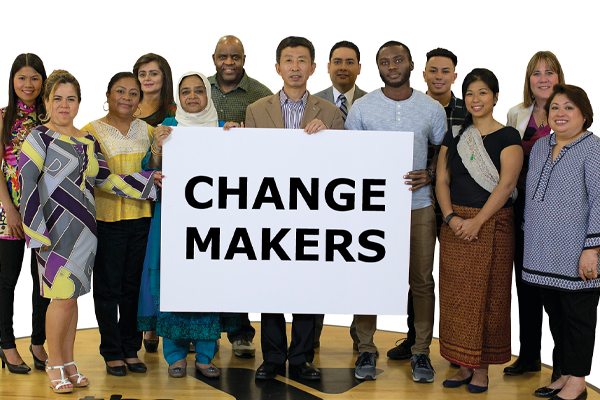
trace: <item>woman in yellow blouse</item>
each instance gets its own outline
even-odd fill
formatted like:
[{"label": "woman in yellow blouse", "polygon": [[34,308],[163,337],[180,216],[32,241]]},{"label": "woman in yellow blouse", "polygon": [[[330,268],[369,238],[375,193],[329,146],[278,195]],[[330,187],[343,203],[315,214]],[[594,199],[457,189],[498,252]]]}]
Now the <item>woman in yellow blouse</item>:
[{"label": "woman in yellow blouse", "polygon": [[[123,377],[127,372],[127,367],[131,372],[146,373],[146,366],[137,356],[137,351],[141,348],[142,336],[136,325],[137,308],[141,276],[150,223],[151,210],[149,201],[126,199],[96,191],[96,213],[98,228],[98,247],[94,269],[93,291],[96,315],[101,336],[100,351],[105,360],[107,373]],[[142,171],[141,162],[152,142],[154,128],[136,117],[140,112],[138,105],[143,94],[137,77],[130,72],[121,72],[112,77],[108,85],[107,96],[108,111],[107,115],[86,125],[82,130],[91,132],[100,144],[102,152],[112,173],[129,174]]]}]

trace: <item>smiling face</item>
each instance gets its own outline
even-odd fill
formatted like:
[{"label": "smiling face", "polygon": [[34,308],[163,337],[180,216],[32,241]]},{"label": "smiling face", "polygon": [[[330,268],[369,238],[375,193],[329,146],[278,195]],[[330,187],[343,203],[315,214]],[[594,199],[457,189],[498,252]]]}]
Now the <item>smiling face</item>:
[{"label": "smiling face", "polygon": [[429,92],[437,96],[440,96],[450,92],[452,84],[454,83],[457,76],[454,65],[451,59],[447,57],[435,56],[430,58],[427,62],[423,76],[428,88],[428,92]]},{"label": "smiling face", "polygon": [[213,56],[213,61],[216,68],[217,76],[221,82],[232,85],[237,85],[242,79],[244,70],[243,69],[245,61],[244,49],[240,41],[236,38],[229,37],[225,40],[218,43]]},{"label": "smiling face", "polygon": [[34,104],[42,89],[42,76],[33,68],[29,66],[25,66],[17,71],[13,81],[15,93],[20,100],[26,105],[31,106]]},{"label": "smiling face", "polygon": [[153,61],[148,63],[141,65],[138,71],[138,79],[140,82],[142,90],[145,94],[153,94],[160,93],[163,83],[163,75],[161,71],[157,62]]},{"label": "smiling face", "polygon": [[529,80],[531,90],[536,99],[545,102],[551,95],[553,86],[558,83],[559,79],[558,74],[550,69],[544,59],[541,59]]},{"label": "smiling face", "polygon": [[208,103],[207,93],[205,85],[202,79],[196,75],[192,75],[183,79],[180,85],[179,91],[180,103],[184,111],[191,113],[198,113],[204,110]]},{"label": "smiling face", "polygon": [[330,61],[327,66],[333,86],[341,93],[345,93],[354,86],[358,75],[360,74],[361,66],[358,62],[356,53],[353,49],[345,47],[341,47],[334,50]]},{"label": "smiling face", "polygon": [[377,62],[380,76],[385,85],[395,88],[398,88],[408,83],[410,78],[410,74],[414,67],[414,65],[410,58],[408,51],[402,46],[394,46],[384,47],[379,51]]},{"label": "smiling face", "polygon": [[464,100],[468,111],[471,113],[474,118],[481,118],[493,113],[494,106],[498,99],[498,94],[494,95],[492,91],[487,84],[480,80],[476,80],[469,85],[466,91]]},{"label": "smiling face", "polygon": [[548,119],[550,127],[557,135],[557,137],[571,138],[583,133],[584,118],[579,108],[564,94],[557,94],[553,99],[550,105]]},{"label": "smiling face", "polygon": [[316,64],[312,62],[309,50],[307,47],[301,46],[296,47],[286,47],[282,50],[280,59],[276,66],[276,71],[282,78],[284,82],[284,88],[292,88],[305,89],[308,78],[315,72]]},{"label": "smiling face", "polygon": [[135,82],[134,78],[121,78],[112,87],[110,93],[107,93],[107,99],[109,107],[109,114],[115,114],[126,115],[132,117],[137,109],[140,100],[140,96],[138,84]]},{"label": "smiling face", "polygon": [[46,102],[46,109],[51,111],[51,122],[58,126],[69,126],[73,124],[73,121],[78,112],[79,106],[79,102],[76,91],[72,84],[68,83],[63,83],[56,87],[53,97]]}]

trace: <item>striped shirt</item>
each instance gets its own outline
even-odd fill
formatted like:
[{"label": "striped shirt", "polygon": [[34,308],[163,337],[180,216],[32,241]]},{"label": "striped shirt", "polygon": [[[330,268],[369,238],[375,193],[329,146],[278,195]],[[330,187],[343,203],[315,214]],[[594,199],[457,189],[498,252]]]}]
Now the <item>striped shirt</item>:
[{"label": "striped shirt", "polygon": [[305,92],[301,99],[296,102],[294,102],[288,98],[283,89],[280,92],[280,99],[282,114],[284,122],[285,129],[299,129],[306,107],[308,96],[308,91]]}]

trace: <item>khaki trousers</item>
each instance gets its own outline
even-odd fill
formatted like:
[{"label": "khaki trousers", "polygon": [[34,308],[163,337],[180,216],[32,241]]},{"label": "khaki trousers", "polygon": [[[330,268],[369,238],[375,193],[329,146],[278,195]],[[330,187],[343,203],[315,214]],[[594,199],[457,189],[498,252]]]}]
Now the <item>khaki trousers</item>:
[{"label": "khaki trousers", "polygon": [[[415,324],[416,338],[415,344],[411,349],[413,354],[420,354],[429,355],[433,331],[435,302],[434,281],[432,276],[436,236],[436,225],[434,207],[430,206],[425,208],[411,211],[411,220],[409,278],[409,284],[412,291],[415,317],[414,326]],[[356,333],[359,341],[358,346],[360,352],[377,353],[377,348],[372,340],[376,329],[377,315],[355,315],[354,321],[356,328]]]}]

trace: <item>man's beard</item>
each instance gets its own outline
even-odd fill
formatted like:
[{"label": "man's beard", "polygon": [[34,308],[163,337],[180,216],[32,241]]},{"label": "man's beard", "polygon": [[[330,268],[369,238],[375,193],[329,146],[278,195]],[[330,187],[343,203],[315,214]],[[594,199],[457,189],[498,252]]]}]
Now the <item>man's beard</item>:
[{"label": "man's beard", "polygon": [[387,87],[388,86],[395,88],[398,88],[402,86],[407,82],[409,81],[410,77],[410,71],[409,71],[404,75],[403,75],[401,80],[398,82],[391,82],[387,80],[381,72],[380,73],[380,77]]}]

